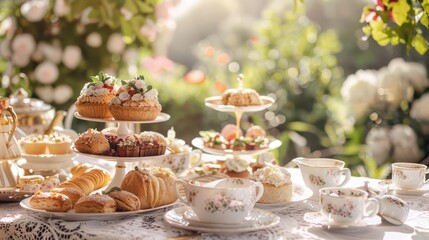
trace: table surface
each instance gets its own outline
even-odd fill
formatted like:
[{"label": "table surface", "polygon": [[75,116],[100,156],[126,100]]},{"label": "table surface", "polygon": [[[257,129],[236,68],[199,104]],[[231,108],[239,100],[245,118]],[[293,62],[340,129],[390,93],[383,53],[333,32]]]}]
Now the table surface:
[{"label": "table surface", "polygon": [[[303,218],[305,213],[319,210],[318,202],[310,200],[289,204],[282,208],[273,212],[281,217],[280,224],[272,228],[253,232],[231,235],[218,235],[194,232],[168,226],[163,223],[163,215],[169,210],[179,205],[156,211],[132,216],[123,220],[100,221],[93,220],[89,221],[69,222],[59,219],[45,219],[32,212],[28,212],[20,207],[18,203],[0,203],[0,239],[100,239],[104,240],[111,239],[230,239],[340,239],[396,239],[400,240],[411,239],[429,239],[429,196],[414,196],[398,195],[410,205],[410,212],[406,223],[401,226],[395,226],[384,221],[379,225],[353,229],[329,230],[320,226],[306,222]],[[366,181],[375,182],[379,180],[353,177],[345,187],[352,187],[361,186]],[[291,169],[293,181],[302,181],[298,169]]]}]

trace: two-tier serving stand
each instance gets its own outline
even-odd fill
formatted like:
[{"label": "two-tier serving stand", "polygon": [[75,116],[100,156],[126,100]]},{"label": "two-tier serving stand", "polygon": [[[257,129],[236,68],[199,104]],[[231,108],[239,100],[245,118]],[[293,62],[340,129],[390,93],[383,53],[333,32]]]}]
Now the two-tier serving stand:
[{"label": "two-tier serving stand", "polygon": [[[213,96],[205,99],[205,105],[208,107],[220,112],[234,112],[235,114],[237,130],[236,136],[239,137],[240,125],[241,119],[244,113],[250,113],[262,111],[270,107],[275,101],[274,99],[268,96],[260,96],[260,100],[262,101],[262,105],[241,106],[223,105],[222,100],[222,96]],[[210,154],[230,156],[232,155],[234,158],[243,155],[258,155],[275,149],[281,146],[281,141],[276,139],[270,139],[267,148],[258,149],[254,150],[243,150],[221,149],[210,148],[204,146],[204,142],[202,137],[197,137],[192,140],[192,145]],[[239,85],[239,89],[242,89],[243,81],[242,82],[243,77],[241,73],[238,79]]]},{"label": "two-tier serving stand", "polygon": [[[157,159],[162,160],[165,156],[165,155],[169,154],[168,149],[166,154],[158,156],[132,157],[105,156],[101,155],[88,154],[80,152],[72,146],[73,151],[80,155],[86,156],[107,161],[117,162],[116,163],[114,176],[109,184],[106,189],[109,189],[113,187],[120,187],[122,181],[125,176],[126,172],[126,167],[125,163],[130,162],[139,162],[150,159]],[[75,112],[74,116],[79,119],[94,122],[113,123],[117,123],[117,134],[119,138],[124,138],[130,134],[129,128],[128,124],[147,124],[164,122],[170,119],[170,115],[164,113],[160,113],[154,120],[148,121],[127,121],[115,120],[112,118],[91,118],[85,117],[81,115],[77,112]]]}]

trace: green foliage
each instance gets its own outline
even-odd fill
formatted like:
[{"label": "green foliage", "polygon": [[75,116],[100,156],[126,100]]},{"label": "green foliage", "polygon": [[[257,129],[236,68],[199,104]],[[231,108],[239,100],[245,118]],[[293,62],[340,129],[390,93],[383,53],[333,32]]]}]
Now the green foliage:
[{"label": "green foliage", "polygon": [[389,0],[384,0],[382,1],[377,1],[376,6],[365,6],[362,13],[361,21],[366,23],[362,30],[368,36],[372,36],[374,40],[378,42],[381,46],[385,46],[389,44],[395,45],[404,44],[409,52],[412,47],[420,54],[422,55],[426,53],[428,49],[428,43],[424,36],[429,27],[429,22],[428,18],[429,10],[429,0],[399,0],[395,1]]}]

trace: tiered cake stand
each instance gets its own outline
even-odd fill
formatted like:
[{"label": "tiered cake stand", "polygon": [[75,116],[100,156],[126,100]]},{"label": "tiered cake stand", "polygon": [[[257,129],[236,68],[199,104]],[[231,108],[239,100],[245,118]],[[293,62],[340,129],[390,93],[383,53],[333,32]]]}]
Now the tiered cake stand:
[{"label": "tiered cake stand", "polygon": [[[266,96],[260,96],[261,102],[262,100],[262,105],[248,106],[243,106],[239,107],[230,105],[222,105],[222,96],[213,96],[205,99],[205,105],[208,107],[221,112],[234,112],[236,119],[236,125],[239,130],[240,126],[241,119],[244,113],[249,113],[256,112],[264,110],[268,108],[275,102],[273,98]],[[255,155],[264,153],[277,148],[282,145],[280,140],[274,139],[270,139],[269,142],[268,147],[266,148],[254,150],[245,150],[219,149],[209,148],[204,146],[203,137],[197,137],[192,140],[192,145],[208,153],[218,155],[230,155],[234,156],[247,155]]]},{"label": "tiered cake stand", "polygon": [[[156,156],[136,157],[126,157],[108,156],[88,154],[79,152],[73,145],[72,150],[80,155],[86,156],[103,160],[108,161],[116,162],[114,177],[109,184],[106,189],[109,189],[113,187],[119,187],[126,173],[125,168],[126,168],[125,163],[128,162],[139,162],[150,159],[159,159],[161,160],[170,153],[167,151],[165,155]],[[102,119],[104,118],[90,118],[82,116],[77,112],[75,112],[74,116],[79,119],[94,122],[117,123],[117,135],[122,138],[127,136],[129,133],[128,124],[146,124],[164,122],[170,119],[170,115],[164,113],[160,113],[157,118],[151,121],[121,121],[110,118]]]}]

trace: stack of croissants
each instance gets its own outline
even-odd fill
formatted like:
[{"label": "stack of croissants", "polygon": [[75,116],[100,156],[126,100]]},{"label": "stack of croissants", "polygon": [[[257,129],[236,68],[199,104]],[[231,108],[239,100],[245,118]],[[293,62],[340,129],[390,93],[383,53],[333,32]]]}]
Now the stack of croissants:
[{"label": "stack of croissants", "polygon": [[121,186],[110,189],[107,192],[92,194],[91,193],[106,186],[110,180],[110,176],[108,172],[102,169],[93,167],[86,164],[79,164],[70,169],[74,177],[48,192],[37,192],[30,198],[29,203],[31,208],[55,212],[67,212],[74,209],[74,213],[112,213],[118,211],[134,211],[154,208],[172,203],[177,200],[174,187],[176,178],[174,174],[170,169],[154,167],[140,169],[136,167],[135,170],[129,171],[123,180]]}]

